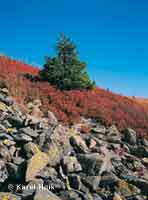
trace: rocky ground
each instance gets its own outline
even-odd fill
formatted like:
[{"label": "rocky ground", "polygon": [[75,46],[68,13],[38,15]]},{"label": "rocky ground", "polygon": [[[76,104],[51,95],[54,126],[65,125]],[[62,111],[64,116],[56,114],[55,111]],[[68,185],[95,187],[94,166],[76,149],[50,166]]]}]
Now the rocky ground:
[{"label": "rocky ground", "polygon": [[0,200],[107,200],[111,199],[116,200],[121,200],[128,199],[137,200],[148,199],[148,142],[145,138],[138,137],[135,131],[129,128],[125,129],[120,133],[114,124],[110,127],[106,127],[90,119],[82,119],[81,123],[69,128],[62,126],[56,119],[52,112],[48,112],[45,117],[40,110],[41,103],[38,99],[28,104],[29,113],[23,114],[20,110],[18,105],[9,96],[9,91],[1,86],[0,91]]}]

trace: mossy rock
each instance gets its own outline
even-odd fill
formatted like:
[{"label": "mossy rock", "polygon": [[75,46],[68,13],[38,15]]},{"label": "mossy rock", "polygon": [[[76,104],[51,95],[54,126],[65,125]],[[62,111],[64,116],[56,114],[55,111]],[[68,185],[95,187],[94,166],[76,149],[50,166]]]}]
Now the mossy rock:
[{"label": "mossy rock", "polygon": [[119,180],[117,183],[118,190],[122,196],[123,195],[125,197],[127,197],[135,194],[140,193],[140,190],[135,186],[131,184],[130,184],[123,180]]}]

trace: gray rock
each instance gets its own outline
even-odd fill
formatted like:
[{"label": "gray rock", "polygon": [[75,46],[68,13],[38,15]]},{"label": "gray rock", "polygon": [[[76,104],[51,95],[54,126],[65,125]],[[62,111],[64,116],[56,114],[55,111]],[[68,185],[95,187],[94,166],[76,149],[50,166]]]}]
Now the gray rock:
[{"label": "gray rock", "polygon": [[50,167],[45,167],[44,169],[39,172],[38,171],[37,177],[40,177],[44,179],[47,179],[51,177],[57,177],[57,175],[58,175],[56,170],[54,168]]},{"label": "gray rock", "polygon": [[101,177],[100,186],[105,188],[110,187],[110,188],[113,187],[114,187],[114,186],[117,182],[118,179],[117,176],[116,177],[113,173],[109,172],[104,172],[102,176]]},{"label": "gray rock", "polygon": [[148,180],[146,180],[142,178],[134,176],[126,176],[125,179],[130,183],[136,186],[140,189],[143,194],[144,195],[148,195],[148,189],[147,191],[148,187]]},{"label": "gray rock", "polygon": [[65,187],[65,183],[60,179],[56,177],[50,177],[50,178],[44,181],[44,184],[51,187],[51,190],[57,192],[62,191],[60,190],[65,190],[66,188]]},{"label": "gray rock", "polygon": [[72,149],[70,144],[69,141],[69,129],[66,128],[60,125],[56,127],[51,136],[48,136],[48,140],[46,140],[44,145],[42,148],[45,152],[45,148],[48,154],[50,159],[49,164],[51,166],[56,166],[65,155],[69,155]]},{"label": "gray rock", "polygon": [[148,150],[145,146],[139,145],[141,146],[131,147],[131,152],[135,155],[139,157],[145,158],[143,157],[148,157]]},{"label": "gray rock", "polygon": [[34,200],[42,200],[44,197],[44,200],[62,200],[60,198],[51,192],[47,190],[43,191],[41,190],[37,190],[33,199]]},{"label": "gray rock", "polygon": [[119,136],[120,134],[119,130],[118,129],[115,125],[113,125],[109,127],[108,130],[108,135],[113,136]]},{"label": "gray rock", "polygon": [[25,171],[25,166],[21,165],[19,166],[12,163],[7,163],[7,167],[9,175],[9,178],[13,179],[11,180],[22,181],[24,179]]},{"label": "gray rock", "polygon": [[72,156],[65,156],[63,159],[62,164],[63,162],[63,168],[65,173],[67,173],[78,172],[82,170],[82,168],[76,157]]},{"label": "gray rock", "polygon": [[5,162],[2,160],[0,160],[0,183],[4,183],[7,178],[8,178],[8,172],[6,168]]},{"label": "gray rock", "polygon": [[61,199],[64,200],[82,200],[82,198],[80,198],[79,194],[74,191],[62,191],[60,194]]},{"label": "gray rock", "polygon": [[58,123],[58,121],[54,114],[52,112],[48,111],[48,115],[49,123],[53,125],[57,125]]},{"label": "gray rock", "polygon": [[24,159],[20,157],[13,157],[13,163],[17,165],[19,165],[25,162],[25,159]]},{"label": "gray rock", "polygon": [[14,140],[13,137],[6,133],[1,133],[0,135],[0,139],[8,139],[12,141]]},{"label": "gray rock", "polygon": [[118,136],[107,136],[106,140],[111,143],[120,144],[121,143],[121,139],[120,136],[116,135]]},{"label": "gray rock", "polygon": [[102,200],[102,199],[98,194],[94,194],[92,195],[93,199],[94,200]]},{"label": "gray rock", "polygon": [[106,133],[106,129],[105,126],[100,126],[102,125],[98,126],[94,128],[92,128],[92,132],[98,134],[105,134]]},{"label": "gray rock", "polygon": [[88,153],[89,151],[89,150],[85,142],[79,135],[74,135],[76,136],[72,136],[70,139],[71,144],[75,150],[76,152],[81,153]]},{"label": "gray rock", "polygon": [[82,185],[80,176],[76,175],[69,175],[68,178],[70,185],[70,187],[74,189],[79,190],[81,189],[81,185]]},{"label": "gray rock", "polygon": [[22,128],[18,131],[24,134],[34,138],[38,137],[38,136],[37,132],[30,128],[31,127],[25,127],[27,128]]},{"label": "gray rock", "polygon": [[8,161],[12,160],[11,159],[11,156],[9,151],[7,147],[6,146],[2,146],[1,148],[0,146],[0,155],[2,159],[3,157],[3,160]]},{"label": "gray rock", "polygon": [[25,134],[22,133],[18,135],[13,135],[14,140],[17,142],[31,142],[32,140],[33,139],[29,136]]},{"label": "gray rock", "polygon": [[132,129],[130,128],[128,128],[122,131],[123,135],[122,140],[132,145],[135,145],[137,142],[137,136],[136,132]]},{"label": "gray rock", "polygon": [[100,175],[100,171],[103,165],[104,165],[104,161],[100,156],[100,154],[96,153],[92,153],[90,154],[80,154],[78,155],[78,159],[81,164],[83,171],[88,175],[92,176],[96,176]]},{"label": "gray rock", "polygon": [[[32,200],[32,196],[35,191],[39,189],[41,190],[42,186],[44,185],[44,181],[41,179],[35,179],[35,180],[30,182],[26,185],[27,186],[22,188],[22,194],[24,195],[22,195],[24,199],[27,199],[25,200],[29,199],[29,196]],[[18,192],[20,192],[19,190]]]},{"label": "gray rock", "polygon": [[15,113],[12,114],[14,115],[9,115],[8,120],[10,124],[12,124],[13,127],[19,128],[23,126],[23,122],[24,120],[19,116]]},{"label": "gray rock", "polygon": [[88,176],[85,178],[83,178],[83,183],[92,191],[96,191],[98,189],[101,177],[99,176]]},{"label": "gray rock", "polygon": [[13,99],[10,97],[6,97],[4,101],[5,104],[9,106],[11,106],[13,103]]}]

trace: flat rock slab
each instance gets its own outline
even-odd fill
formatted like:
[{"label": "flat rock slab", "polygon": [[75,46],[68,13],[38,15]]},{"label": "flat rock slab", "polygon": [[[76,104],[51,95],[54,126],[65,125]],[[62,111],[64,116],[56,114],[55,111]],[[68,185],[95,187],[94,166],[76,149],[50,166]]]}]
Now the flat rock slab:
[{"label": "flat rock slab", "polygon": [[49,162],[49,157],[46,153],[40,152],[41,153],[36,153],[28,162],[27,170],[26,175],[26,182],[33,180],[34,180],[34,179],[38,172],[44,168]]}]

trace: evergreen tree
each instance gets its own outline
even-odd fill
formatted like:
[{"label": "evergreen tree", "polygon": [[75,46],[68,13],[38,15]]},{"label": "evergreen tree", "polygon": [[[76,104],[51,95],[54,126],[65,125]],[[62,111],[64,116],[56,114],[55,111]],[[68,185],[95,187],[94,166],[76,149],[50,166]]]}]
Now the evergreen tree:
[{"label": "evergreen tree", "polygon": [[78,54],[76,50],[76,47],[72,41],[63,34],[61,34],[59,41],[58,40],[56,48],[57,52],[57,56],[55,57],[47,57],[46,63],[44,64],[43,69],[40,73],[41,76],[43,80],[47,80],[48,81],[52,84],[57,86],[58,88],[62,90],[79,89],[90,89],[94,87],[95,83],[90,80],[88,75],[86,71],[85,72],[86,65],[85,63],[80,61]]}]

